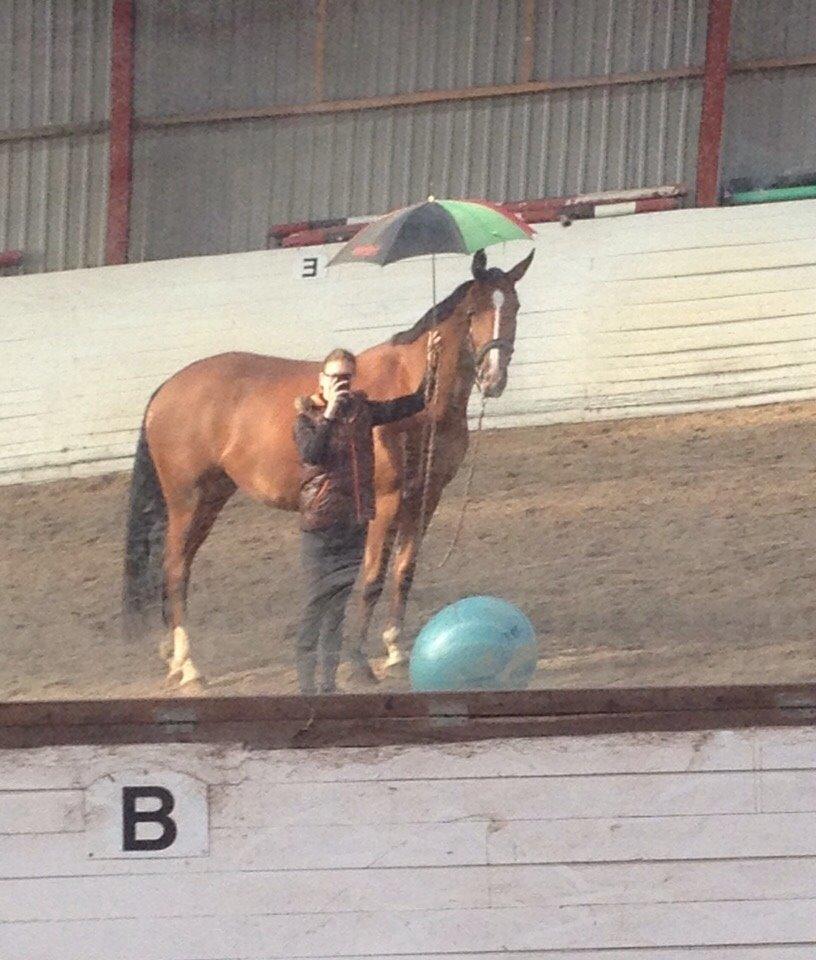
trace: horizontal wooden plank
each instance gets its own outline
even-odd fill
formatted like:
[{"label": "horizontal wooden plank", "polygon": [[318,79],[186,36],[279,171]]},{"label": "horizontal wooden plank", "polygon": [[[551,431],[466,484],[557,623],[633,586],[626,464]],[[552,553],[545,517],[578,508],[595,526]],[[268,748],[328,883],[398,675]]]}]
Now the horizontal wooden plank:
[{"label": "horizontal wooden plank", "polygon": [[787,860],[751,860],[715,862],[581,864],[466,867],[313,871],[246,871],[157,875],[148,869],[121,876],[36,878],[7,880],[0,884],[0,917],[5,922],[79,921],[97,918],[102,902],[107,919],[262,915],[332,916],[343,913],[376,912],[386,904],[394,912],[501,909],[515,907],[672,904],[718,902],[725,899],[763,902],[794,900],[816,886],[816,859],[799,858]]},{"label": "horizontal wooden plank", "polygon": [[73,790],[51,790],[32,792],[27,791],[11,792],[0,790],[0,834],[42,834],[83,829],[84,803],[82,792]]},{"label": "horizontal wooden plank", "polygon": [[[247,828],[272,822],[299,824],[341,824],[435,822],[463,819],[498,820],[557,819],[575,817],[650,816],[755,812],[757,782],[774,773],[706,773],[622,775],[550,778],[524,777],[477,781],[465,780],[394,781],[382,783],[314,783],[307,791],[297,784],[260,784],[248,782],[233,786],[212,786],[212,823],[217,826],[241,826]],[[816,794],[798,801],[794,811],[809,803],[816,810]],[[762,809],[783,810],[784,797],[774,795],[775,806]]]},{"label": "horizontal wooden plank", "polygon": [[[528,952],[486,952],[432,954],[426,953],[421,955],[421,960],[812,960],[814,945],[778,945],[758,947],[693,947],[645,949],[581,950],[579,954],[574,951],[549,950]],[[380,953],[377,960],[403,960],[407,958],[420,958],[418,954],[384,954]],[[371,960],[370,954],[361,954],[348,960]],[[333,960],[336,954],[331,957],[315,957],[310,960]],[[280,960],[268,955],[264,960]]]},{"label": "horizontal wooden plank", "polygon": [[426,779],[482,778],[500,776],[546,776],[580,773],[653,772],[717,769],[751,769],[755,749],[753,731],[720,731],[715,734],[648,734],[625,743],[615,736],[591,738],[570,744],[569,738],[554,738],[550,741],[498,740],[476,745],[416,745],[382,748],[346,748],[340,765],[335,749],[256,751],[249,753],[236,744],[224,750],[202,744],[101,747],[81,746],[50,747],[36,752],[0,752],[0,782],[8,791],[80,788],[114,767],[155,764],[193,774],[215,784],[248,779],[272,783],[372,781],[415,778]]},{"label": "horizontal wooden plank", "polygon": [[762,271],[754,272],[727,271],[713,276],[696,276],[636,279],[627,281],[610,281],[604,285],[604,296],[610,300],[633,305],[683,301],[689,304],[723,296],[732,296],[812,289],[816,284],[816,265],[786,267],[766,272]]},{"label": "horizontal wooden plank", "polygon": [[[646,308],[635,308],[631,305],[611,302],[601,296],[593,300],[590,313],[593,333],[604,333],[611,330],[650,332],[668,328],[693,329],[698,326],[716,323],[725,324],[766,318],[777,321],[809,315],[813,309],[813,289],[796,290],[780,290],[758,294],[735,294],[731,291],[724,291],[725,295],[691,303],[681,300],[651,304]],[[573,321],[573,329],[578,325]],[[729,337],[724,343],[731,342]]]},{"label": "horizontal wooden plank", "polygon": [[810,727],[799,731],[764,731],[758,743],[759,760],[762,767],[766,769],[790,768],[809,769],[816,769],[816,731]]},{"label": "horizontal wooden plank", "polygon": [[[601,774],[756,769],[756,749],[772,731],[719,731],[705,734],[676,733],[632,736],[602,736],[585,739],[555,738],[547,741],[503,740],[474,745],[417,746],[383,749],[374,754],[369,750],[348,749],[343,751],[341,764],[335,751],[291,751],[261,752],[250,754],[242,768],[245,779],[269,783],[294,783],[421,779],[489,778]],[[797,743],[803,750],[808,743],[816,755],[816,730],[807,729]],[[769,753],[771,762],[776,754]]]},{"label": "horizontal wooden plank", "polygon": [[706,815],[671,817],[604,818],[578,820],[543,820],[497,821],[492,824],[487,839],[489,862],[494,863],[537,863],[583,861],[668,860],[720,859],[746,857],[816,856],[816,814],[778,814]]},{"label": "horizontal wooden plank", "polygon": [[[245,778],[243,767],[250,753],[237,744],[226,747],[204,744],[164,745],[143,744],[136,746],[126,744],[114,746],[66,746],[19,752],[0,751],[0,784],[5,790],[26,791],[84,789],[100,777],[110,773],[112,769],[137,769],[154,767],[184,773],[206,782],[233,783]],[[297,751],[298,756],[307,757],[306,751]]]},{"label": "horizontal wooden plank", "polygon": [[185,725],[208,722],[308,721],[313,724],[321,720],[438,718],[447,725],[457,719],[512,717],[602,715],[686,711],[795,710],[816,708],[816,684],[801,684],[674,686],[641,688],[539,689],[509,691],[373,694],[325,696],[231,697],[184,698],[10,702],[0,703],[0,729],[21,726],[63,727],[110,724]]},{"label": "horizontal wooden plank", "polygon": [[232,871],[274,869],[300,870],[311,869],[336,870],[344,869],[460,866],[487,863],[487,821],[472,821],[463,823],[389,824],[342,826],[273,826],[251,828],[215,828],[210,831],[210,854],[205,858],[152,860],[148,866],[142,861],[88,859],[87,842],[84,833],[67,833],[49,836],[47,846],[38,835],[0,836],[0,878],[27,878],[49,876],[101,876],[150,872],[158,874],[222,873]]},{"label": "horizontal wooden plank", "polygon": [[378,912],[328,915],[306,922],[302,916],[262,916],[179,918],[7,923],[0,930],[0,949],[5,956],[39,960],[52,960],[55,935],[59,937],[60,960],[88,960],[89,944],[93,944],[93,956],[124,960],[221,960],[225,957],[258,958],[325,955],[335,957],[468,952],[598,949],[603,948],[784,944],[799,945],[816,941],[816,900],[803,899],[791,901],[743,902],[728,901],[700,904],[616,905],[471,910],[395,911],[386,903]]},{"label": "horizontal wooden plank", "polygon": [[735,245],[730,243],[713,244],[689,250],[678,249],[615,255],[604,258],[600,271],[604,280],[624,280],[654,277],[671,277],[715,274],[736,270],[770,270],[787,267],[816,264],[816,226],[810,237]]},{"label": "horizontal wooden plank", "polygon": [[816,690],[810,685],[781,685],[625,690],[541,690],[483,693],[352,695],[329,697],[268,697],[46,702],[0,704],[0,749],[78,743],[242,742],[258,747],[371,746],[391,743],[469,741],[511,737],[589,735],[633,731],[699,730],[811,725],[816,717]]},{"label": "horizontal wooden plank", "polygon": [[816,770],[795,770],[782,773],[778,771],[768,771],[757,778],[757,789],[758,809],[767,812],[802,812],[814,809],[810,804],[811,796],[816,796]]},{"label": "horizontal wooden plank", "polygon": [[157,874],[220,873],[245,870],[325,870],[527,864],[721,859],[816,856],[816,814],[749,814],[670,817],[601,818],[571,820],[469,821],[450,823],[338,825],[241,827],[216,828],[211,831],[210,856],[182,861],[154,860],[147,867],[144,862],[96,861],[87,857],[87,842],[82,832],[50,835],[46,845],[38,835],[0,835],[0,877],[93,876],[151,872]]}]

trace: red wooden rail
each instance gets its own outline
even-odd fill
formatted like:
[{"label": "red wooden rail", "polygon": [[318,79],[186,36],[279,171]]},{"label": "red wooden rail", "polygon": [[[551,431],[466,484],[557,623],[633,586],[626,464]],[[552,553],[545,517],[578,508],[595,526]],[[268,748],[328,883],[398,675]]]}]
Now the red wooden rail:
[{"label": "red wooden rail", "polygon": [[[527,223],[564,222],[601,216],[677,209],[686,191],[682,185],[669,185],[652,189],[617,191],[557,198],[540,198],[531,200],[504,202],[499,206],[517,215]],[[318,245],[348,240],[375,217],[369,218],[338,218],[327,220],[303,221],[274,225],[269,232],[269,246],[296,247]]]},{"label": "red wooden rail", "polygon": [[236,742],[264,748],[384,745],[397,743],[456,742],[508,737],[535,737],[633,732],[732,729],[764,726],[813,725],[816,720],[816,684],[795,685],[561,690],[419,694],[381,694],[308,697],[221,697],[0,704],[0,749],[83,743],[94,744],[182,742]]}]

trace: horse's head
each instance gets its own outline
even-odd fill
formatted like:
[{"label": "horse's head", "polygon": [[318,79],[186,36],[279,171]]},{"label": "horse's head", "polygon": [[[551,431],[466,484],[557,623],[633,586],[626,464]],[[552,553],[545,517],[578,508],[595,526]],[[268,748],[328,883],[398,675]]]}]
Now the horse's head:
[{"label": "horse's head", "polygon": [[507,383],[508,367],[514,350],[519,302],[515,287],[533,261],[534,251],[507,272],[495,267],[488,268],[485,252],[481,250],[475,254],[472,264],[473,281],[468,291],[465,305],[469,319],[469,336],[475,366],[476,382],[482,396],[488,398],[499,397],[503,392]]}]

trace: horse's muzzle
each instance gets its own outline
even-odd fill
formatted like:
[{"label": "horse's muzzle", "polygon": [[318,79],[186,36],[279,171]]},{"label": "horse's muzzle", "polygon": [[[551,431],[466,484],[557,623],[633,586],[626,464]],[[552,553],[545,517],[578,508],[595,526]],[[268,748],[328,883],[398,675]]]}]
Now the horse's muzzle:
[{"label": "horse's muzzle", "polygon": [[476,352],[475,359],[477,370],[477,386],[483,398],[495,398],[501,396],[507,384],[508,368],[513,352],[513,343],[503,338],[497,338],[486,343]]},{"label": "horse's muzzle", "polygon": [[481,395],[486,399],[496,398],[501,396],[506,386],[508,377],[506,369],[497,370],[497,376],[477,377],[477,385]]}]

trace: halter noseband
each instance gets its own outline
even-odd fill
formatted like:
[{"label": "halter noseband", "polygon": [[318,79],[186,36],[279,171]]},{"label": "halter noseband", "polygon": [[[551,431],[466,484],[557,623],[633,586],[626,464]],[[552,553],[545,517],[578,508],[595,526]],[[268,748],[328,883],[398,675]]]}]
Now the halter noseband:
[{"label": "halter noseband", "polygon": [[496,349],[504,351],[511,357],[514,351],[514,345],[512,341],[507,338],[499,337],[488,341],[477,350],[472,349],[474,364],[478,369],[485,357],[491,350]]}]

